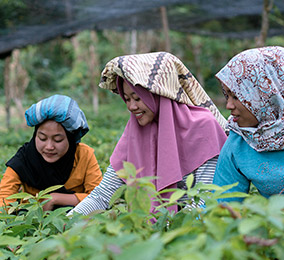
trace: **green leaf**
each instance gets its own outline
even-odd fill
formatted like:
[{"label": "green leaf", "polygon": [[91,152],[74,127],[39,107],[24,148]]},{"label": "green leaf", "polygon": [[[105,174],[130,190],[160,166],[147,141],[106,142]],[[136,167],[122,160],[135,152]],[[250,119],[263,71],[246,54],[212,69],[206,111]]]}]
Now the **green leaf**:
[{"label": "green leaf", "polygon": [[129,173],[124,169],[122,169],[116,172],[116,174],[117,174],[119,178],[124,179],[128,179],[129,177]]},{"label": "green leaf", "polygon": [[204,184],[200,182],[195,185],[196,189],[201,190],[213,190],[218,191],[223,190],[221,191],[225,190],[221,187],[217,185],[211,184]]},{"label": "green leaf", "polygon": [[240,222],[238,229],[241,234],[246,235],[250,233],[252,231],[259,227],[263,224],[263,222],[262,218],[256,217],[249,219],[245,219]]},{"label": "green leaf", "polygon": [[227,227],[226,223],[223,222],[220,218],[212,217],[211,218],[207,218],[204,222],[207,227],[208,232],[213,236],[215,240],[220,241],[224,239],[225,234]]},{"label": "green leaf", "polygon": [[27,200],[31,198],[35,198],[34,196],[28,193],[22,192],[18,193],[12,195],[6,198],[9,199],[22,199]]},{"label": "green leaf", "polygon": [[129,248],[125,249],[122,253],[115,258],[115,259],[120,260],[134,260],[132,259],[139,260],[152,260],[157,259],[163,247],[161,240],[157,239],[158,240],[150,241],[146,241],[134,243],[134,245]]},{"label": "green leaf", "polygon": [[125,192],[125,199],[128,205],[131,206],[132,206],[133,202],[136,197],[136,187],[128,186],[127,187],[127,188]]},{"label": "green leaf", "polygon": [[239,192],[229,192],[231,193],[226,193],[216,196],[216,198],[233,198],[238,197],[242,198],[249,197],[250,195],[245,193]]},{"label": "green leaf", "polygon": [[167,244],[169,243],[176,238],[180,236],[182,236],[186,234],[192,230],[192,227],[188,226],[183,226],[183,227],[175,229],[164,234],[162,238],[163,243]]},{"label": "green leaf", "polygon": [[14,237],[3,235],[4,236],[0,236],[0,246],[13,246],[24,245],[25,243],[24,241],[16,237]]},{"label": "green leaf", "polygon": [[106,224],[106,229],[108,232],[109,233],[113,235],[119,235],[121,230],[123,226],[122,223],[116,222],[111,222]]},{"label": "green leaf", "polygon": [[183,196],[186,192],[185,190],[178,190],[176,191],[172,194],[171,194],[170,198],[169,203],[171,203],[175,202]]},{"label": "green leaf", "polygon": [[284,225],[283,216],[282,218],[280,217],[269,216],[268,219],[268,221],[272,224],[277,228],[280,230],[284,231]]},{"label": "green leaf", "polygon": [[164,189],[160,191],[159,190],[159,194],[167,193],[170,192],[174,192],[178,190],[177,188],[174,188],[170,189]]},{"label": "green leaf", "polygon": [[63,232],[65,223],[65,221],[61,218],[56,217],[58,218],[53,218],[52,220],[52,224],[56,227],[59,232]]},{"label": "green leaf", "polygon": [[115,202],[118,199],[122,196],[125,191],[127,187],[126,185],[122,185],[122,186],[118,188],[112,196],[109,203],[109,206],[112,206]]},{"label": "green leaf", "polygon": [[220,186],[224,192],[225,191],[230,190],[232,188],[238,185],[238,182],[232,184],[221,186]]},{"label": "green leaf", "polygon": [[49,255],[50,256],[54,254],[53,253],[57,251],[57,247],[61,245],[60,242],[53,239],[48,239],[50,240],[45,240],[36,244],[35,245],[32,249],[30,253],[30,257],[29,258],[30,260],[47,259]]},{"label": "green leaf", "polygon": [[277,213],[281,213],[284,209],[284,196],[282,195],[274,195],[270,197],[268,203],[269,201],[268,206],[268,212],[275,213],[273,214]]},{"label": "green leaf", "polygon": [[186,185],[189,191],[190,187],[191,188],[194,181],[194,176],[195,175],[191,174],[187,177],[186,181]]},{"label": "green leaf", "polygon": [[56,186],[52,186],[46,189],[39,192],[37,196],[38,199],[41,199],[41,195],[42,196],[58,189],[64,186],[65,185],[54,185]]},{"label": "green leaf", "polygon": [[127,173],[129,173],[130,176],[135,177],[136,175],[136,169],[134,165],[132,163],[124,161],[123,164],[123,166]]},{"label": "green leaf", "polygon": [[36,229],[33,225],[21,224],[22,225],[18,225],[10,228],[10,232],[11,230],[14,237],[18,236],[16,235],[21,235],[23,233],[27,232],[29,230],[36,230]]},{"label": "green leaf", "polygon": [[52,199],[52,196],[48,194],[44,195],[43,195],[39,198],[42,199]]},{"label": "green leaf", "polygon": [[148,194],[147,195],[147,191],[142,188],[141,188],[137,191],[137,195],[136,197],[138,204],[139,202],[140,207],[146,215],[147,214],[150,212],[151,204],[151,200]]},{"label": "green leaf", "polygon": [[15,215],[4,215],[2,212],[0,215],[0,220],[13,219],[17,218],[16,217]]}]

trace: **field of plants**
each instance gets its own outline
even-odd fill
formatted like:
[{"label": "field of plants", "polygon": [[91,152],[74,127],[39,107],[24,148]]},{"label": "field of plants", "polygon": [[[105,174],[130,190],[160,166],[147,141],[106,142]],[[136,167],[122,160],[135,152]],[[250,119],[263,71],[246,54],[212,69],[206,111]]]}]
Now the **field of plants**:
[{"label": "field of plants", "polygon": [[[61,208],[51,212],[43,212],[41,199],[48,198],[52,188],[42,191],[34,197],[24,193],[15,194],[15,198],[28,200],[27,204],[21,205],[16,202],[7,208],[9,213],[0,213],[0,259],[23,260],[57,259],[74,260],[88,259],[103,260],[191,260],[195,260],[284,259],[284,196],[278,195],[265,200],[253,187],[242,203],[217,204],[217,199],[226,196],[220,193],[230,188],[199,184],[187,191],[175,190],[169,201],[163,201],[153,214],[149,213],[151,199],[161,201],[161,195],[154,188],[148,179],[135,179],[136,170],[133,165],[126,163],[124,169],[117,174],[127,179],[128,185],[122,186],[112,198],[112,205],[109,210],[98,212],[86,217],[78,214],[69,219],[66,215],[68,208]],[[33,129],[24,126],[24,120],[19,114],[20,109],[24,110],[40,99],[56,93],[68,95],[75,99],[86,115],[90,129],[89,133],[81,140],[93,147],[103,173],[109,164],[109,158],[122,132],[129,117],[125,105],[119,97],[104,90],[98,90],[99,104],[98,111],[94,111],[92,100],[99,79],[100,71],[108,60],[128,52],[127,33],[102,32],[83,32],[71,40],[59,39],[37,46],[30,46],[9,60],[18,70],[10,72],[15,76],[22,72],[27,83],[24,89],[18,77],[13,78],[18,85],[16,89],[24,91],[12,97],[8,106],[4,78],[0,79],[0,179],[5,171],[5,163],[17,150],[25,142],[31,138]],[[254,46],[251,40],[227,40],[204,37],[188,37],[184,34],[172,33],[172,53],[180,57],[194,75],[199,75],[198,79],[226,117],[229,113],[224,110],[224,100],[214,75],[233,55],[243,50]],[[183,209],[176,214],[169,213],[166,209],[168,205],[177,204],[177,200],[186,193],[195,200],[205,199],[206,208],[187,210]],[[147,33],[138,35],[139,52],[159,50],[162,46],[156,34],[150,34],[152,38],[148,39]],[[268,40],[268,45],[284,45],[283,37],[277,37]],[[7,61],[0,60],[0,72],[3,76]],[[9,104],[11,110],[8,124],[6,112]],[[192,50],[198,47],[200,51],[199,56],[194,55]],[[191,188],[192,180],[190,176],[187,181],[187,186]],[[21,102],[17,108],[15,100]],[[98,42],[93,41],[96,35]]]},{"label": "field of plants", "polygon": [[[284,218],[283,214],[284,202],[284,196],[274,196],[268,200],[260,196],[254,190],[245,200],[243,204],[233,203],[226,205],[218,205],[216,200],[227,187],[222,188],[211,185],[197,185],[185,193],[197,201],[201,198],[206,201],[206,209],[180,210],[176,215],[170,214],[166,209],[167,205],[175,203],[183,195],[185,191],[176,190],[168,202],[164,202],[155,214],[149,214],[150,204],[150,197],[160,200],[160,196],[148,180],[135,178],[136,169],[130,164],[125,164],[125,169],[118,174],[128,178],[128,186],[124,186],[113,196],[111,209],[88,216],[75,215],[71,218],[66,217],[66,208],[61,208],[51,212],[43,212],[40,198],[47,198],[50,189],[40,192],[35,198],[22,192],[14,196],[18,198],[27,198],[30,203],[23,205],[13,204],[9,210],[17,213],[12,214],[0,213],[0,259],[27,259],[31,260],[48,259],[96,259],[103,260],[112,259],[116,260],[145,259],[187,259],[201,260],[214,259],[284,259]],[[109,158],[129,116],[123,103],[119,98],[114,97],[108,104],[101,105],[98,115],[94,115],[89,106],[82,107],[88,119],[90,131],[82,140],[95,148],[95,152],[103,172],[109,164]],[[5,170],[4,163],[17,149],[23,142],[28,141],[32,133],[32,129],[20,129],[12,131],[1,131],[1,172]],[[189,188],[193,180],[189,177],[187,183]],[[153,225],[151,219],[157,219]]]}]

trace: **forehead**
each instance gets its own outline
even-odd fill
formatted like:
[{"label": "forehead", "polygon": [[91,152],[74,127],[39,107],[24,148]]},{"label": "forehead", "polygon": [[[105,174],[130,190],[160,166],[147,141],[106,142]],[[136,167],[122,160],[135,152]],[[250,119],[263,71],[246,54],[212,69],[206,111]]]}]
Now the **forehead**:
[{"label": "forehead", "polygon": [[48,120],[46,121],[39,126],[38,131],[43,132],[51,132],[64,133],[65,135],[65,131],[62,125],[59,123],[53,120]]},{"label": "forehead", "polygon": [[123,90],[124,94],[128,95],[132,94],[136,94],[130,86],[124,81],[123,84]]},{"label": "forehead", "polygon": [[224,83],[221,84],[223,89],[226,93],[232,93],[232,92]]}]

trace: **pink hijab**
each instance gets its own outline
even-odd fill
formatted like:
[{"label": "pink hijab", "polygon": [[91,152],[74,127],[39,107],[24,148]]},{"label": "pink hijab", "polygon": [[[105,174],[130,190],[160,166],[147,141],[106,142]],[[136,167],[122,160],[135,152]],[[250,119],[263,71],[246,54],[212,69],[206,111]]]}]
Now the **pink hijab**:
[{"label": "pink hijab", "polygon": [[[182,180],[183,176],[192,172],[208,160],[218,155],[227,137],[223,130],[213,115],[208,109],[179,103],[168,98],[153,94],[146,89],[138,85],[134,86],[128,81],[124,79],[126,82],[142,100],[155,114],[155,119],[149,124],[145,126],[140,126],[137,121],[134,115],[132,114],[118,143],[115,148],[110,160],[111,164],[116,172],[123,168],[123,161],[127,161],[133,163],[137,169],[144,168],[138,173],[137,177],[154,176],[158,178],[152,181],[158,191],[168,188],[176,187],[176,183]],[[123,78],[117,77],[117,88],[124,101],[123,90]]]}]

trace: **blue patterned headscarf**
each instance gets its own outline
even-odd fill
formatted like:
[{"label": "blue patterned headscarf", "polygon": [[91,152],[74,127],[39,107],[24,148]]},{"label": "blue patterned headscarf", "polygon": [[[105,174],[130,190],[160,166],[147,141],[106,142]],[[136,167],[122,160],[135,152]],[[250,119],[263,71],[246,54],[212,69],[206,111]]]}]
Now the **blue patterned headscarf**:
[{"label": "blue patterned headscarf", "polygon": [[230,60],[227,65],[216,74],[216,77],[232,91],[243,105],[256,117],[259,123],[257,127],[253,128],[240,128],[237,123],[233,121],[231,116],[228,120],[228,127],[235,132],[243,137],[246,142],[254,149],[259,152],[264,151],[284,150],[284,48],[277,46],[270,46],[259,48],[251,49],[241,52]]},{"label": "blue patterned headscarf", "polygon": [[61,123],[65,130],[74,134],[75,136],[76,142],[80,142],[81,137],[83,137],[89,130],[86,118],[83,112],[79,107],[76,101],[67,96],[57,94],[42,100],[37,103],[32,105],[29,109],[26,110],[25,115],[26,120],[28,126],[35,126],[49,119],[55,120],[56,122]]}]

